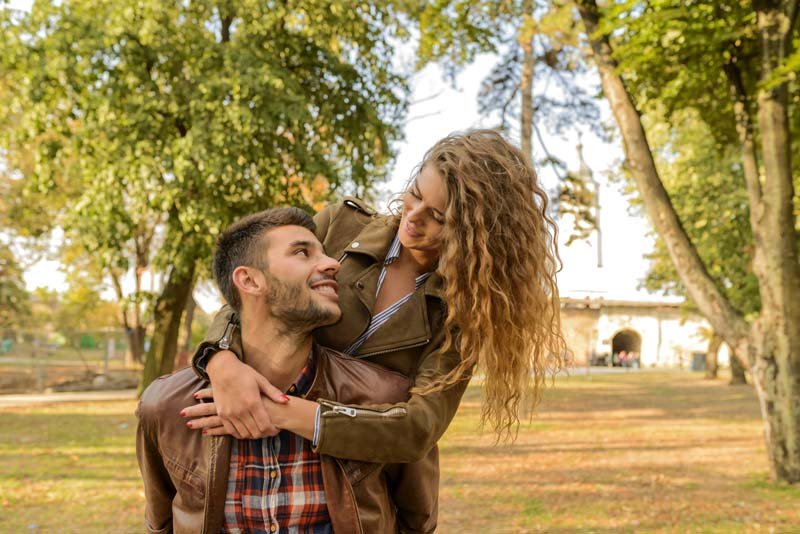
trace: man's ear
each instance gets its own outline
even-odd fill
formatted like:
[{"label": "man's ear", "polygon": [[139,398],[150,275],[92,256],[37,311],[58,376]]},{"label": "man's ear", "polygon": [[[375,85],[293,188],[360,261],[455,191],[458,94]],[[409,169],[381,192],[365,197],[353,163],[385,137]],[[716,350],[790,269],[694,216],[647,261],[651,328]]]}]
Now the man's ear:
[{"label": "man's ear", "polygon": [[232,279],[236,288],[243,293],[255,295],[262,294],[266,288],[266,280],[263,274],[260,270],[245,266],[239,266],[232,272]]}]

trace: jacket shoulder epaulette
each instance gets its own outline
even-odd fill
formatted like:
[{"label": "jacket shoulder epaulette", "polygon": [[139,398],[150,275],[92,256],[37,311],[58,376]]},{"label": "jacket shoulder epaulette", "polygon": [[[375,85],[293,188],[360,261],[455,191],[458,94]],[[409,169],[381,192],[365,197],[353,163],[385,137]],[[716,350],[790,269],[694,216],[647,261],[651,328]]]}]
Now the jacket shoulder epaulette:
[{"label": "jacket shoulder epaulette", "polygon": [[363,200],[353,196],[348,196],[344,198],[343,203],[346,207],[357,211],[370,216],[375,216],[378,212]]}]

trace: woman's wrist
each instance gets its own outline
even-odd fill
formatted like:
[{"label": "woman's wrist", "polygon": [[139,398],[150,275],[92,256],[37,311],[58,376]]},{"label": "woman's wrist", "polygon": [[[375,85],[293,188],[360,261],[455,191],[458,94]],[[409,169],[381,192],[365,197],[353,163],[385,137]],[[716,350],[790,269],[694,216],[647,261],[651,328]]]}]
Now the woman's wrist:
[{"label": "woman's wrist", "polygon": [[234,364],[239,362],[239,361],[235,354],[229,350],[222,350],[217,352],[207,361],[205,369],[207,374],[211,378],[225,372],[220,370]]},{"label": "woman's wrist", "polygon": [[270,417],[271,422],[278,428],[284,429],[302,436],[309,440],[313,439],[316,428],[318,404],[300,397],[290,397],[289,403],[283,404],[277,404],[265,399],[264,402]]}]

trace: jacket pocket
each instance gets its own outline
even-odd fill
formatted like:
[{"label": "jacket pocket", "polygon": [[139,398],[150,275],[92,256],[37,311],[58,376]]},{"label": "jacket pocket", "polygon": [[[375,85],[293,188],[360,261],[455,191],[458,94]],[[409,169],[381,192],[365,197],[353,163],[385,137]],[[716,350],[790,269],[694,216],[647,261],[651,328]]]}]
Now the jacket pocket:
[{"label": "jacket pocket", "polygon": [[357,461],[353,460],[339,460],[350,484],[354,486],[358,484],[371,474],[382,468],[384,464],[378,463]]},{"label": "jacket pocket", "polygon": [[171,458],[165,458],[164,462],[174,485],[176,489],[176,494],[173,503],[173,507],[194,513],[198,512],[202,514],[205,504],[205,478],[204,474],[199,474],[188,468]]}]

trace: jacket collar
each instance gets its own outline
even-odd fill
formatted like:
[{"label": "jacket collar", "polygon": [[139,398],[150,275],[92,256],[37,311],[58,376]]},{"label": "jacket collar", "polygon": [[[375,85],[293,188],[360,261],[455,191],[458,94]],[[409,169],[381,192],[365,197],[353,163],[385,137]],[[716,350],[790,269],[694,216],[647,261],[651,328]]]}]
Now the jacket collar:
[{"label": "jacket collar", "polygon": [[[386,258],[397,233],[399,224],[396,217],[391,215],[386,215],[373,218],[342,251],[347,254],[362,254],[370,257],[377,262]],[[443,278],[435,271],[423,284],[425,295],[444,300],[443,291]]]},{"label": "jacket collar", "polygon": [[368,224],[364,226],[354,239],[345,247],[344,252],[348,254],[363,254],[369,256],[375,261],[379,261],[386,257],[392,242],[394,236],[397,232],[398,224],[395,217],[391,216],[373,217]]}]

